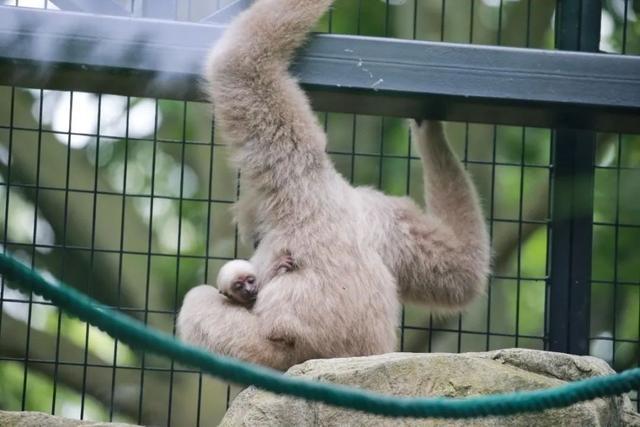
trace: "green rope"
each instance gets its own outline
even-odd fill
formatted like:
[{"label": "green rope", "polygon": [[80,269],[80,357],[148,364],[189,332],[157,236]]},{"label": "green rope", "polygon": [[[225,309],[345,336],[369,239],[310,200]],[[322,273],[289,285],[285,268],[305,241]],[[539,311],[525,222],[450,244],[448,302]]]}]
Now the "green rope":
[{"label": "green rope", "polygon": [[640,386],[640,367],[615,375],[595,377],[549,389],[457,399],[441,398],[407,398],[386,396],[359,389],[289,377],[273,370],[246,363],[235,359],[209,353],[201,349],[183,344],[167,334],[149,329],[142,323],[105,306],[60,282],[48,279],[21,262],[7,255],[0,254],[0,274],[24,291],[33,292],[49,300],[67,312],[99,328],[115,338],[133,347],[163,355],[181,363],[199,368],[208,373],[231,382],[255,386],[275,393],[288,395],[385,416],[449,418],[467,418],[483,416],[507,415],[525,412],[536,412],[551,408],[563,407],[582,401],[625,393]]}]

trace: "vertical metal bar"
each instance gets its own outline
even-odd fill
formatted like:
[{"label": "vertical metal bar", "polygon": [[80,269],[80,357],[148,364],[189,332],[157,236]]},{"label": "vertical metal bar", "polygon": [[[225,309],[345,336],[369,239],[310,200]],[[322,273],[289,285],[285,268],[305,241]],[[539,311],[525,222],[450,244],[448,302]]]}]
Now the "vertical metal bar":
[{"label": "vertical metal bar", "polygon": [[[613,268],[613,302],[612,321],[611,362],[612,366],[616,366],[616,349],[618,306],[619,254],[620,226],[621,177],[622,158],[623,154],[622,146],[623,142],[622,135],[618,133],[617,138],[616,173],[615,213],[614,228]],[[626,54],[628,7],[628,1],[625,1],[623,19],[622,44],[621,53]],[[636,399],[636,406],[638,406],[640,399]]]},{"label": "vertical metal bar", "polygon": [[328,13],[328,33],[332,33],[333,27],[333,16],[334,10],[335,9],[331,8]]},{"label": "vertical metal bar", "polygon": [[[7,244],[9,240],[8,235],[8,227],[10,202],[12,155],[13,153],[13,143],[15,112],[15,95],[16,89],[13,85],[11,88],[9,126],[8,140],[7,169],[7,176],[5,184],[5,199],[4,214],[3,237],[2,253],[7,254]],[[2,325],[5,282],[5,278],[3,274],[0,278],[0,340],[2,333]]]},{"label": "vertical metal bar", "polygon": [[[547,279],[550,277],[550,265],[551,255],[550,250],[551,232],[550,213],[552,204],[553,190],[552,192],[553,185],[552,181],[553,167],[553,157],[554,155],[552,147],[550,145],[547,162],[548,167],[547,174],[548,182],[547,187],[547,200],[546,198],[547,207],[545,217],[547,219],[546,224],[546,240],[548,248],[545,255],[545,275],[546,279],[545,287],[544,300],[546,304],[545,309],[545,314],[543,318],[544,325],[543,326],[544,335],[543,340],[544,350],[550,350],[550,340],[547,331],[549,331],[550,317],[548,314],[548,304],[550,293],[550,280]],[[550,142],[552,145],[552,129],[548,135]]]},{"label": "vertical metal bar", "polygon": [[627,42],[627,37],[629,18],[629,0],[625,0],[624,6],[623,21],[622,44],[622,48],[621,52],[623,55],[626,54]]},{"label": "vertical metal bar", "polygon": [[[522,127],[520,166],[519,201],[518,212],[518,230],[517,232],[518,238],[516,269],[516,307],[515,330],[515,347],[519,347],[520,325],[521,284],[522,264],[523,228],[524,183],[525,175],[525,171],[526,131],[526,127]],[[530,37],[531,0],[527,0],[527,16],[525,42],[525,46],[529,48]]]},{"label": "vertical metal bar", "polygon": [[356,24],[357,28],[357,34],[359,35],[361,34],[362,16],[362,0],[358,0],[357,11],[357,20]]},{"label": "vertical metal bar", "polygon": [[[159,109],[159,101],[155,98],[154,122],[151,177],[150,190],[149,223],[147,249],[146,280],[145,287],[144,310],[144,324],[147,325],[149,316],[149,303],[150,293],[153,250],[153,216],[155,192],[155,184],[158,145]],[[138,415],[137,424],[143,424],[143,409],[145,377],[146,361],[146,352],[143,351],[141,359],[140,378],[140,390],[138,406]]]},{"label": "vertical metal bar", "polygon": [[[621,134],[618,137],[618,153],[617,186],[616,217],[616,251],[618,244],[618,238],[617,236],[619,224],[619,203],[620,181],[620,172],[622,149],[621,150],[622,140]],[[625,55],[627,52],[628,32],[629,18],[629,0],[624,0],[623,25],[621,54]],[[640,388],[637,388],[635,402],[636,411],[640,411]],[[615,362],[615,342],[612,343],[614,351],[612,362]],[[615,257],[617,268],[617,254]],[[615,339],[615,332],[612,337]],[[640,323],[638,326],[640,331]],[[639,323],[640,321],[640,315],[639,317]],[[614,326],[615,324],[615,318],[614,320]]]},{"label": "vertical metal bar", "polygon": [[618,285],[619,273],[618,269],[619,261],[619,250],[620,218],[620,204],[621,196],[620,192],[621,180],[621,168],[622,164],[621,160],[622,154],[622,138],[619,134],[617,140],[616,169],[615,215],[614,224],[614,237],[613,260],[613,299],[612,322],[612,346],[611,363],[615,367],[616,357],[616,346],[618,309]]},{"label": "vertical metal bar", "polygon": [[[186,158],[187,134],[187,101],[183,101],[182,139],[181,156],[180,183],[179,192],[177,249],[176,260],[176,271],[174,292],[173,311],[174,314],[172,335],[176,336],[176,321],[178,309],[178,297],[180,278],[181,244],[182,236],[184,188],[184,173]],[[168,404],[167,427],[171,426],[173,399],[173,393],[175,369],[175,362],[171,358],[170,367],[169,390]]]},{"label": "vertical metal bar", "polygon": [[381,116],[380,121],[380,133],[379,137],[380,141],[380,154],[378,164],[378,189],[382,191],[383,189],[383,179],[384,161],[385,139],[385,118]]},{"label": "vertical metal bar", "polygon": [[442,0],[441,2],[441,6],[440,27],[440,41],[444,41],[445,24],[446,8],[446,0]]},{"label": "vertical metal bar", "polygon": [[516,253],[516,288],[515,333],[515,347],[519,347],[520,325],[520,312],[522,280],[521,278],[522,270],[523,222],[524,185],[525,173],[525,165],[526,127],[523,126],[521,136],[520,172],[518,211],[518,222],[517,239],[518,241]]},{"label": "vertical metal bar", "polygon": [[[100,156],[100,135],[102,107],[102,95],[98,94],[98,110],[96,140],[96,149],[94,161],[94,182],[92,196],[92,214],[91,235],[89,265],[89,271],[87,277],[86,294],[91,296],[92,284],[92,277],[94,273],[95,256],[96,226],[98,193],[98,189]],[[90,323],[85,323],[85,336],[82,381],[81,396],[80,415],[80,419],[84,419],[86,392],[86,384],[88,372],[88,357],[89,349]]]},{"label": "vertical metal bar", "polygon": [[176,18],[177,14],[177,0],[144,0],[142,4],[142,12],[144,17],[156,18],[161,19],[167,19],[171,20]]},{"label": "vertical metal bar", "polygon": [[[407,162],[406,185],[406,195],[410,197],[411,183],[411,157],[412,137],[410,129],[407,136],[408,140],[407,151]],[[405,323],[406,309],[404,303],[401,310],[400,327],[400,351],[404,351],[405,339]],[[415,25],[414,30],[413,38],[415,39]],[[354,124],[355,122],[355,115],[354,117]],[[354,141],[355,139],[355,133],[354,134]]]},{"label": "vertical metal bar", "polygon": [[[36,171],[33,221],[32,244],[30,258],[31,256],[31,267],[36,268],[36,255],[38,224],[38,213],[40,189],[41,157],[42,148],[43,118],[43,90],[40,95],[38,118],[38,134],[37,143],[36,166]],[[29,369],[29,359],[32,324],[33,294],[31,291],[28,298],[27,330],[26,339],[23,385],[22,404],[22,411],[26,410],[26,405]]]},{"label": "vertical metal bar", "polygon": [[[556,130],[554,134],[554,159],[552,179],[552,220],[550,290],[549,299],[549,350],[577,354],[588,354],[590,286],[592,235],[594,163],[596,135],[592,131]],[[557,8],[557,32],[556,45],[557,49],[594,52],[598,50],[600,38],[601,0],[559,0]]]},{"label": "vertical metal bar", "polygon": [[[491,243],[493,244],[494,232],[495,204],[495,197],[497,152],[497,127],[495,124],[493,127],[492,149],[491,172],[490,208],[489,219],[489,234]],[[486,328],[487,332],[485,344],[485,350],[490,350],[491,346],[491,318],[492,296],[492,287],[494,279],[491,275],[489,281],[489,285],[487,289],[487,315]],[[502,39],[503,4],[503,0],[500,0],[498,12],[498,23],[496,44],[500,46]]]},{"label": "vertical metal bar", "polygon": [[[207,218],[205,240],[205,255],[204,278],[204,283],[208,283],[209,275],[210,243],[211,233],[212,206],[213,184],[213,172],[216,141],[215,134],[215,122],[212,118],[211,123],[210,150],[209,163],[208,185],[207,202]],[[201,409],[203,386],[203,375],[201,371],[198,375],[198,385],[196,423],[196,427],[201,426]]]},{"label": "vertical metal bar", "polygon": [[[60,280],[65,281],[67,244],[67,233],[69,220],[69,201],[71,150],[71,132],[73,121],[72,109],[74,92],[69,92],[69,115],[67,141],[65,172],[64,199],[62,240],[62,252],[61,257]],[[59,368],[59,358],[62,327],[62,310],[58,308],[58,315],[56,331],[56,344],[55,363],[53,379],[52,414],[56,415],[55,412],[57,393],[57,388]]]},{"label": "vertical metal bar", "polygon": [[[118,267],[118,277],[116,303],[116,308],[120,309],[120,305],[122,290],[123,262],[124,242],[126,218],[127,185],[128,169],[129,130],[130,120],[131,100],[128,96],[126,100],[125,120],[124,155],[123,164],[122,199],[121,213],[120,211],[121,228],[119,240]],[[111,381],[111,385],[109,405],[109,421],[113,421],[115,406],[115,395],[118,352],[118,340],[114,340],[113,363],[113,367]]]},{"label": "vertical metal bar", "polygon": [[[496,193],[495,188],[496,177],[497,139],[497,126],[493,125],[492,149],[491,172],[491,187],[489,199],[490,206],[489,209],[489,233],[490,241],[493,245],[494,229],[495,205],[495,197]],[[487,288],[487,309],[486,326],[485,351],[489,351],[491,342],[491,319],[492,297],[492,289],[494,281],[493,275],[490,275],[489,280],[489,284]]]}]

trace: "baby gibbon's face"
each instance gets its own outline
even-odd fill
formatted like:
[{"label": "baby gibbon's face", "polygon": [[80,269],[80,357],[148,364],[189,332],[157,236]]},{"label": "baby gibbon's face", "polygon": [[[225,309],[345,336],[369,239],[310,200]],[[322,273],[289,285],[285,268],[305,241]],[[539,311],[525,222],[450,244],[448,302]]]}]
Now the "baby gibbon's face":
[{"label": "baby gibbon's face", "polygon": [[244,260],[233,260],[228,262],[220,269],[217,279],[217,287],[220,292],[229,298],[243,304],[249,304],[253,302],[257,296],[258,288],[256,280],[256,273],[252,264]]}]

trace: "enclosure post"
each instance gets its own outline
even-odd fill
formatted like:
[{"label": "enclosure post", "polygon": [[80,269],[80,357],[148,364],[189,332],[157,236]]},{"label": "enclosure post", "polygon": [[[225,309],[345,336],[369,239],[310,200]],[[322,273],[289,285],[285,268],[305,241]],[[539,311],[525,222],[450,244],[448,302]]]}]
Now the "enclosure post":
[{"label": "enclosure post", "polygon": [[[590,293],[592,238],[594,168],[596,138],[594,131],[554,130],[552,186],[552,218],[550,247],[551,255],[549,298],[549,319],[548,324],[549,350],[577,354],[588,354],[589,347]],[[557,0],[556,49],[598,52],[600,36],[601,0]]]}]

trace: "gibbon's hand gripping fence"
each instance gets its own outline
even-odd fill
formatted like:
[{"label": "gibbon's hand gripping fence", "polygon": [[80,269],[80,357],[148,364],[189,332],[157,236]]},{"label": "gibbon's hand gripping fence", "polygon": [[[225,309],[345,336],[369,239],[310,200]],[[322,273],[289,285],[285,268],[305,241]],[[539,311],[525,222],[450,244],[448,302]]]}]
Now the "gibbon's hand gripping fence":
[{"label": "gibbon's hand gripping fence", "polygon": [[132,346],[172,358],[176,361],[199,368],[208,373],[229,381],[247,385],[253,385],[275,393],[289,395],[345,408],[386,416],[446,418],[468,418],[486,416],[507,415],[525,412],[537,412],[547,409],[567,406],[582,401],[624,393],[640,386],[640,368],[631,369],[618,374],[588,379],[549,389],[460,399],[442,398],[407,398],[386,396],[358,389],[288,377],[270,369],[260,367],[231,358],[209,353],[201,349],[181,343],[169,335],[149,329],[143,324],[113,310],[62,283],[48,279],[19,261],[5,254],[0,254],[0,273],[14,285],[27,292],[33,292],[51,301],[65,311],[99,328],[115,338]]}]

